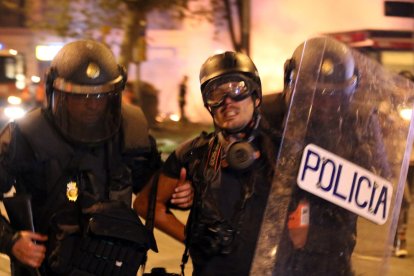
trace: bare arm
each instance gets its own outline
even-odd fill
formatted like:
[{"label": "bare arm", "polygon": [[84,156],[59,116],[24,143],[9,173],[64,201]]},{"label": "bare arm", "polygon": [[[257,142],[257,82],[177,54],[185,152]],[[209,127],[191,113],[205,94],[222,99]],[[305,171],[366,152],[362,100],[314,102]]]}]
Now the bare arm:
[{"label": "bare arm", "polygon": [[[186,173],[185,169],[181,169],[180,179],[172,178],[161,173],[158,182],[158,187],[157,191],[154,222],[155,222],[155,227],[169,235],[180,242],[184,242],[185,235],[184,232],[185,225],[177,219],[174,214],[169,211],[167,206],[169,201],[174,204],[178,205],[180,207],[189,207],[192,203],[193,194],[190,183],[185,180]],[[134,201],[134,208],[140,216],[146,218],[149,202],[149,197],[151,189],[151,185],[146,185],[144,188]]]}]

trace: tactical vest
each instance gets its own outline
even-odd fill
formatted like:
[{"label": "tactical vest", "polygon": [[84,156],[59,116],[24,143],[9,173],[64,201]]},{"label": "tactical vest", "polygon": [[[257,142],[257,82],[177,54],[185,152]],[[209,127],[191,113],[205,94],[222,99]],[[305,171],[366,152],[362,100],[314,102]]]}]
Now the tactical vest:
[{"label": "tactical vest", "polygon": [[[64,139],[56,130],[45,113],[39,109],[32,111],[22,120],[15,124],[33,151],[37,164],[44,164],[46,170],[44,191],[46,200],[42,203],[34,202],[38,208],[35,208],[35,221],[41,222],[35,225],[36,231],[49,234],[47,258],[48,265],[44,268],[46,274],[68,275],[79,272],[102,276],[104,271],[109,275],[135,275],[139,266],[145,261],[147,251],[153,239],[141,222],[135,212],[131,209],[132,181],[135,163],[149,161],[145,158],[151,158],[151,142],[148,133],[147,123],[141,109],[131,106],[124,106],[122,110],[122,130],[102,146],[96,157],[94,152],[87,148],[75,148]],[[103,155],[105,160],[100,165],[101,160]]]}]

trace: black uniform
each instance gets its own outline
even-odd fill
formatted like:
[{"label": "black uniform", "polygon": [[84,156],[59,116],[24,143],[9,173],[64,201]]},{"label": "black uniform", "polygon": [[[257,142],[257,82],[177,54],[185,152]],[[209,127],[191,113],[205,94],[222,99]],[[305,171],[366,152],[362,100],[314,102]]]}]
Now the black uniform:
[{"label": "black uniform", "polygon": [[279,139],[259,127],[259,134],[252,142],[256,148],[260,150],[261,156],[249,168],[242,170],[235,170],[225,165],[220,153],[221,149],[216,133],[204,134],[184,144],[168,157],[164,167],[164,174],[178,179],[181,167],[185,167],[195,189],[195,199],[187,227],[186,243],[189,248],[195,275],[248,275],[255,250],[256,242],[270,187],[273,172],[274,158]]},{"label": "black uniform", "polygon": [[[128,264],[136,261],[128,258],[133,257],[139,261],[139,255],[144,256],[149,244],[149,237],[135,213],[130,209],[132,193],[137,193],[160,166],[160,158],[153,138],[147,134],[146,124],[141,111],[134,107],[123,107],[122,112],[121,130],[104,142],[91,146],[69,143],[56,129],[45,111],[38,109],[34,110],[21,120],[10,124],[1,132],[0,165],[0,192],[5,193],[14,185],[17,195],[27,194],[31,196],[35,231],[48,235],[46,258],[41,269],[42,274],[59,275],[68,275],[74,268],[96,275],[104,275],[102,269],[109,275],[127,274]],[[0,223],[0,250],[10,256],[13,236],[17,229],[12,229],[3,218]],[[118,238],[122,240],[127,240],[130,247],[118,242]],[[116,260],[124,261],[124,265],[115,265]]]}]

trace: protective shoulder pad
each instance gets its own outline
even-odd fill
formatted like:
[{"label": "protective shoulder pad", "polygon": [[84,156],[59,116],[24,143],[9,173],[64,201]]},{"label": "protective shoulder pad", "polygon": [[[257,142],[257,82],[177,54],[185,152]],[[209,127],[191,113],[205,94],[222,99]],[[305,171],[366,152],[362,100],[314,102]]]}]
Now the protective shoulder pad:
[{"label": "protective shoulder pad", "polygon": [[62,152],[66,152],[70,153],[74,151],[62,138],[47,119],[46,116],[40,108],[32,110],[21,119],[16,121],[16,125],[29,143],[34,152],[36,156],[39,160],[44,160],[52,156],[58,156],[62,155]]},{"label": "protective shoulder pad", "polygon": [[140,107],[135,106],[131,105],[122,105],[122,126],[124,134],[124,138],[125,150],[128,151],[128,149],[135,149],[150,148],[149,132],[148,128],[148,124],[144,114]]}]

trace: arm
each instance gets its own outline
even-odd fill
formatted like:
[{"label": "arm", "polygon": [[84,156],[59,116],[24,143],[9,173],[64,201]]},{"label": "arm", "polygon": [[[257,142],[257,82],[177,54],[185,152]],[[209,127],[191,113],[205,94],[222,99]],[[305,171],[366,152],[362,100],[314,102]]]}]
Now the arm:
[{"label": "arm", "polygon": [[[0,251],[12,257],[13,256],[23,264],[36,268],[40,266],[45,257],[46,247],[42,244],[36,244],[36,242],[43,242],[47,240],[47,236],[29,231],[16,231],[19,229],[13,229],[7,220],[0,214]],[[25,153],[30,151],[19,133],[15,128],[13,124],[9,124],[2,132],[0,135],[0,142],[1,146],[0,151],[0,194],[5,193],[9,191],[16,179],[14,170],[19,162],[14,159],[20,160],[29,159]],[[17,145],[15,146],[8,146],[10,145]]]},{"label": "arm", "polygon": [[24,231],[14,232],[13,231],[8,223],[5,218],[1,216],[0,219],[0,251],[10,256],[13,256],[22,263],[31,267],[38,268],[44,260],[46,251],[46,247],[42,244],[36,244],[36,241],[43,242],[47,240],[47,236],[32,232],[28,231]]},{"label": "arm", "polygon": [[[167,206],[169,201],[182,207],[187,207],[191,205],[192,201],[192,193],[191,186],[188,181],[185,180],[186,176],[186,170],[181,168],[180,178],[178,179],[166,176],[165,174],[161,174],[159,178],[155,207],[155,215],[154,219],[156,227],[180,242],[184,242],[185,235],[184,234],[184,224],[177,219],[169,210]],[[146,185],[145,187],[137,197],[134,202],[134,208],[140,216],[146,218],[149,202],[149,197],[151,189],[151,185]]]},{"label": "arm", "polygon": [[45,245],[41,243],[47,241],[47,236],[37,233],[29,231],[20,231],[17,235],[17,239],[14,243],[12,249],[12,255],[22,263],[35,268],[41,267],[40,266],[43,261],[45,257],[46,249]]}]

